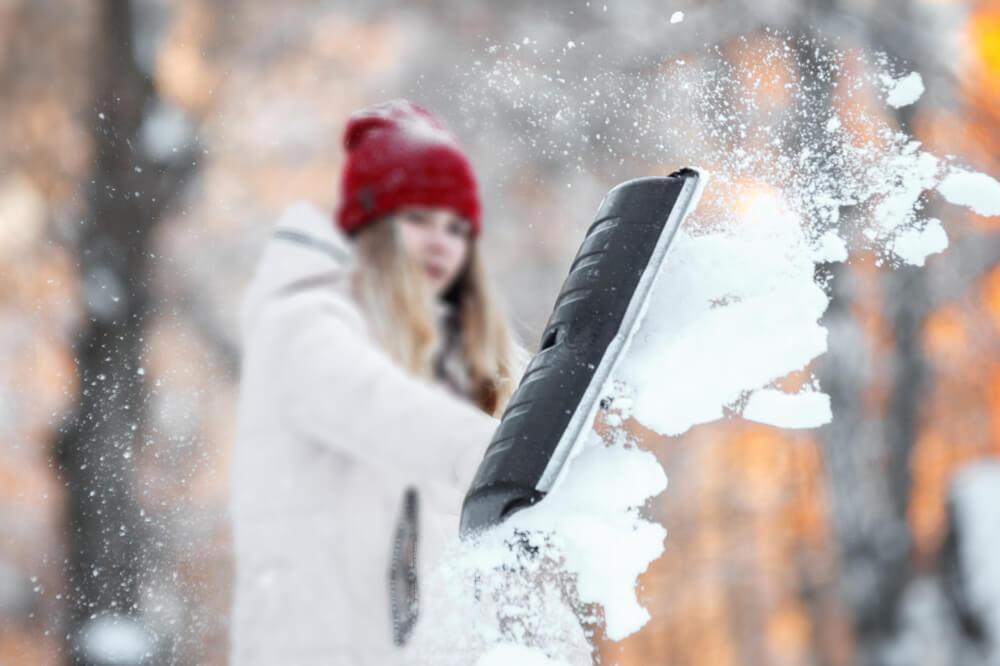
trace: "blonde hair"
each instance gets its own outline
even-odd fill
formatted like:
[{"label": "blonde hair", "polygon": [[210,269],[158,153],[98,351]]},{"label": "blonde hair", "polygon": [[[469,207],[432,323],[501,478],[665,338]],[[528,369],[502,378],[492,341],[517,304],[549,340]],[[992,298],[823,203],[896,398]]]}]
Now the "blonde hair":
[{"label": "blonde hair", "polygon": [[[433,317],[433,298],[422,273],[407,253],[401,241],[393,216],[387,216],[366,225],[353,236],[360,261],[355,281],[355,292],[378,342],[388,354],[413,375],[430,380],[435,379],[434,355],[441,341],[441,335]],[[497,416],[501,414],[514,389],[526,361],[526,353],[516,341],[489,283],[476,242],[470,241],[468,262],[454,284],[443,297],[457,308],[459,346],[471,383],[470,399],[485,412]]]}]

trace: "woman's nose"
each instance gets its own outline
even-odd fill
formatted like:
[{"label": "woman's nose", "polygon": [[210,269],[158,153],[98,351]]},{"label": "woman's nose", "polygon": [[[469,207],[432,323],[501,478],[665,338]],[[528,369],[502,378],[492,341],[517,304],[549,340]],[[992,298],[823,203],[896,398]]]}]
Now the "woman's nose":
[{"label": "woman's nose", "polygon": [[434,253],[441,253],[447,250],[447,230],[445,226],[441,225],[432,225],[429,233],[428,242],[428,249]]}]

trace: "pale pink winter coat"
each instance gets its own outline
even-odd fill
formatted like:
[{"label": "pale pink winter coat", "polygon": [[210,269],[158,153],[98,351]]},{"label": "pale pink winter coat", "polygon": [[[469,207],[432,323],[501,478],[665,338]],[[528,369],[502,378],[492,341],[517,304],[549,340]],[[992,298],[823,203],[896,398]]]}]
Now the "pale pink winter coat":
[{"label": "pale pink winter coat", "polygon": [[327,216],[308,204],[295,204],[280,219],[246,294],[242,312],[243,360],[236,443],[232,473],[236,582],[231,631],[231,663],[240,666],[390,666],[402,662],[403,652],[393,645],[388,581],[393,534],[405,486],[416,486],[420,494],[418,562],[423,581],[446,542],[456,537],[461,500],[497,423],[494,419],[441,388],[408,375],[375,346],[363,313],[349,294],[352,247]]}]

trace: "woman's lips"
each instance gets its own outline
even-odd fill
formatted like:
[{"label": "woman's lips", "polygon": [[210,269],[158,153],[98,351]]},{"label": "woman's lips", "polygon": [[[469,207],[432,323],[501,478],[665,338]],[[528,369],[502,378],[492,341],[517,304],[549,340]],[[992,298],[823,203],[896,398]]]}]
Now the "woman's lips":
[{"label": "woman's lips", "polygon": [[444,278],[445,274],[445,270],[440,267],[432,265],[425,265],[425,270],[427,274],[431,279],[436,280],[440,280]]}]

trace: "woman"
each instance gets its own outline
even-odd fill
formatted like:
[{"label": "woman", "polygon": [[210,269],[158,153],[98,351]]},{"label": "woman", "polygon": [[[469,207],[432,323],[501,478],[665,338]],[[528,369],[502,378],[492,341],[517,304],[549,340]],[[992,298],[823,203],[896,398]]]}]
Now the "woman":
[{"label": "woman", "polygon": [[236,664],[390,665],[399,661],[419,615],[419,581],[448,539],[455,537],[461,500],[515,384],[522,356],[495,304],[479,257],[480,205],[473,171],[451,133],[425,109],[402,100],[365,109],[351,116],[343,139],[347,154],[335,225],[307,204],[295,204],[281,217],[246,296],[242,314],[243,364],[232,484],[236,570],[231,663]]}]

